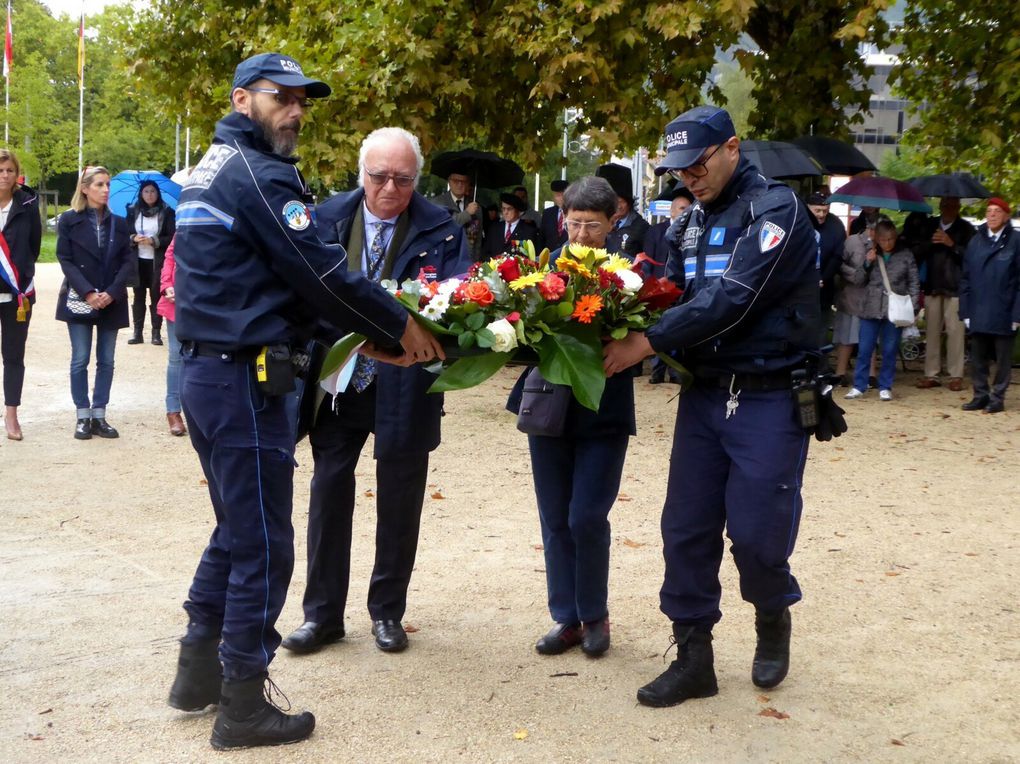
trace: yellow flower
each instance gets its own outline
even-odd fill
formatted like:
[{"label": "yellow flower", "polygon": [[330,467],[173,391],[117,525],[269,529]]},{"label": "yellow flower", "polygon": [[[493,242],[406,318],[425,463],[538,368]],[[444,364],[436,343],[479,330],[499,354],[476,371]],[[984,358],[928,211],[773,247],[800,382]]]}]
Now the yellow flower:
[{"label": "yellow flower", "polygon": [[513,291],[521,291],[530,286],[534,286],[542,282],[546,274],[542,272],[535,272],[523,275],[508,284]]},{"label": "yellow flower", "polygon": [[606,272],[614,273],[631,269],[633,265],[632,261],[626,258],[616,254],[608,255],[608,261],[601,266]]},{"label": "yellow flower", "polygon": [[593,272],[582,263],[571,258],[566,258],[561,255],[556,261],[557,270],[568,273],[572,273],[589,279],[594,278]]}]

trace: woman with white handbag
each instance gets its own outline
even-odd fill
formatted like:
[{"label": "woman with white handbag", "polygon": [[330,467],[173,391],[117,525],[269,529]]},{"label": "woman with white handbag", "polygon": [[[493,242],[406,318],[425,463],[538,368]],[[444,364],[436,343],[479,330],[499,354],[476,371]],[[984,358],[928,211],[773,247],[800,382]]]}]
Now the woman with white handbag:
[{"label": "woman with white handbag", "polygon": [[881,364],[878,376],[879,397],[883,401],[892,401],[892,390],[902,328],[913,323],[920,299],[919,275],[913,254],[908,248],[899,246],[897,230],[892,221],[884,220],[878,223],[875,230],[876,247],[869,251],[864,261],[855,271],[852,277],[853,283],[866,287],[860,319],[860,334],[853,386],[844,398],[851,399],[860,398],[867,389],[870,364],[876,345],[880,344]]}]

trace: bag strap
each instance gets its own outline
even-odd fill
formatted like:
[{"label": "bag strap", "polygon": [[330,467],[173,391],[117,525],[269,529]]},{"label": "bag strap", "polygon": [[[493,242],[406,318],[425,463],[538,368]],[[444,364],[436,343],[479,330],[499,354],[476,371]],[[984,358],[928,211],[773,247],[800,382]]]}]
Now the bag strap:
[{"label": "bag strap", "polygon": [[884,262],[884,258],[879,254],[877,257],[878,263],[880,268],[883,281],[887,294],[895,294],[892,289],[887,273]]}]

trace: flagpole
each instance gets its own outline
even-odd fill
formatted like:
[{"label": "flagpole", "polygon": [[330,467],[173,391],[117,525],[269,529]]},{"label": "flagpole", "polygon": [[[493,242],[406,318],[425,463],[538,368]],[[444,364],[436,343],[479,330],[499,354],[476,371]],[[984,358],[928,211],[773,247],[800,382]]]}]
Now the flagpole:
[{"label": "flagpole", "polygon": [[81,178],[83,166],[83,132],[84,110],[84,28],[85,15],[84,0],[83,0],[79,30],[79,54],[78,58],[79,74],[79,89],[80,93],[79,102],[79,130],[78,153],[78,177]]},{"label": "flagpole", "polygon": [[4,54],[3,71],[5,82],[5,146],[9,148],[9,99],[10,71],[13,63],[12,40],[11,2],[8,0],[5,30]]}]

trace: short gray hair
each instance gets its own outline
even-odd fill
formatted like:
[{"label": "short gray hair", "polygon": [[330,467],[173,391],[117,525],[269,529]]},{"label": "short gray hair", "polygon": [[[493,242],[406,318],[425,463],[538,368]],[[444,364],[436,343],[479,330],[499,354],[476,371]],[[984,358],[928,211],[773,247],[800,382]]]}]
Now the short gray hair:
[{"label": "short gray hair", "polygon": [[609,183],[604,178],[592,176],[585,176],[571,183],[565,191],[563,199],[563,212],[577,211],[602,212],[610,219],[616,213],[618,196]]},{"label": "short gray hair", "polygon": [[372,149],[397,140],[403,140],[407,142],[415,154],[416,160],[416,177],[415,188],[422,173],[424,162],[418,138],[407,130],[397,127],[384,127],[375,130],[366,136],[360,147],[358,169],[358,186],[364,186],[366,168],[365,163],[368,152]]}]

